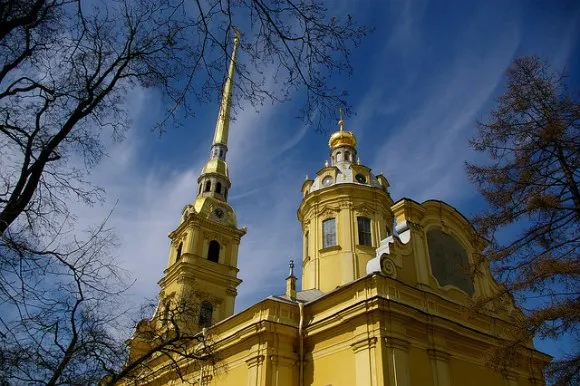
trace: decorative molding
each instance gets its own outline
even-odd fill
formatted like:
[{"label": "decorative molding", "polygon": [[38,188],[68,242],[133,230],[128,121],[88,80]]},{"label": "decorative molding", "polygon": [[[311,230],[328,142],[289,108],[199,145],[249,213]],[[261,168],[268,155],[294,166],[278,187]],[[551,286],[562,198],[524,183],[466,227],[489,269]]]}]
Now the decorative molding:
[{"label": "decorative molding", "polygon": [[380,263],[381,265],[381,273],[391,278],[396,279],[397,275],[397,271],[394,261],[389,258],[382,254]]},{"label": "decorative molding", "polygon": [[255,356],[246,360],[247,367],[250,368],[258,366],[262,364],[265,358],[264,355],[258,355],[256,356]]},{"label": "decorative molding", "polygon": [[355,211],[359,214],[367,216],[371,216],[376,213],[375,212],[375,211],[367,205],[363,204],[355,207],[354,208]]},{"label": "decorative molding", "polygon": [[538,386],[543,385],[546,383],[541,379],[533,377],[530,377],[529,379],[530,385],[534,386]]},{"label": "decorative molding", "polygon": [[436,349],[428,349],[427,352],[430,358],[435,360],[444,361],[446,362],[450,360],[451,356],[449,353]]},{"label": "decorative molding", "polygon": [[503,375],[504,375],[505,379],[509,381],[517,381],[518,379],[518,373],[513,371],[507,370],[506,370]]},{"label": "decorative molding", "polygon": [[236,289],[231,287],[227,287],[225,291],[226,294],[232,296],[237,296],[238,293]]},{"label": "decorative molding", "polygon": [[355,342],[350,345],[353,351],[356,353],[362,350],[365,350],[370,349],[375,347],[377,342],[377,337],[368,337],[370,338],[365,338],[356,342]]},{"label": "decorative molding", "polygon": [[277,365],[289,367],[292,367],[297,365],[297,360],[294,358],[285,356],[277,355],[270,355],[270,359],[272,363],[272,364]]},{"label": "decorative molding", "polygon": [[390,348],[399,349],[406,351],[408,351],[410,345],[409,341],[400,338],[394,337],[385,337],[384,339],[386,347]]},{"label": "decorative molding", "polygon": [[319,253],[324,253],[332,251],[340,250],[343,249],[339,246],[341,245],[335,245],[331,246],[319,249]]},{"label": "decorative molding", "polygon": [[339,203],[339,208],[351,208],[353,207],[353,203],[352,202],[344,201]]},{"label": "decorative molding", "polygon": [[319,216],[324,219],[324,218],[335,217],[337,212],[341,211],[339,210],[341,209],[337,208],[328,207],[321,211]]},{"label": "decorative molding", "polygon": [[219,242],[221,246],[225,246],[227,242],[227,240],[222,234],[215,232],[204,232],[204,235],[209,241],[214,240],[218,241]]}]

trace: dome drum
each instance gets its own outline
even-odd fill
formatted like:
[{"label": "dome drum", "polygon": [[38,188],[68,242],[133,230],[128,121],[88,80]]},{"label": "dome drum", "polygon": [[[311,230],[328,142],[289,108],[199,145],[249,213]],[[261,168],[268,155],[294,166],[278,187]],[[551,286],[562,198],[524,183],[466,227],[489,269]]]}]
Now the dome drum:
[{"label": "dome drum", "polygon": [[343,145],[336,147],[331,150],[331,160],[332,166],[339,162],[354,163],[356,159],[357,155],[356,149],[354,147]]}]

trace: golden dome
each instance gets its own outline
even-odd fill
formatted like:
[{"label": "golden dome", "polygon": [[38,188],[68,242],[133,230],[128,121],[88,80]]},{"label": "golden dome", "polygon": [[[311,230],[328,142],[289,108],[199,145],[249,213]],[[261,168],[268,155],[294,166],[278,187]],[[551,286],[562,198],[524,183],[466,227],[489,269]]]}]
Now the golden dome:
[{"label": "golden dome", "polygon": [[342,146],[346,146],[355,147],[357,142],[355,137],[353,133],[349,131],[338,131],[333,133],[329,141],[329,147],[332,149]]},{"label": "golden dome", "polygon": [[351,131],[343,131],[344,122],[341,117],[339,124],[340,130],[332,134],[329,140],[329,147],[332,149],[342,146],[346,146],[355,147],[357,143],[356,139],[354,135]]}]

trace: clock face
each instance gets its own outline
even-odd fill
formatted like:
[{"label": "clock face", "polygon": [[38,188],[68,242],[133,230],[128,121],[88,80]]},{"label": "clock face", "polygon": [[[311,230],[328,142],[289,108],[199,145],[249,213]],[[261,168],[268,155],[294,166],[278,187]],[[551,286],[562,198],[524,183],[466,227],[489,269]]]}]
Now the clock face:
[{"label": "clock face", "polygon": [[366,183],[366,178],[365,176],[361,174],[357,174],[355,177],[356,181],[360,183]]},{"label": "clock face", "polygon": [[333,181],[333,178],[330,176],[326,176],[322,181],[322,185],[326,187],[327,186],[331,185]]},{"label": "clock face", "polygon": [[214,211],[214,215],[218,218],[221,219],[223,218],[225,214],[224,210],[220,208],[216,208]]}]

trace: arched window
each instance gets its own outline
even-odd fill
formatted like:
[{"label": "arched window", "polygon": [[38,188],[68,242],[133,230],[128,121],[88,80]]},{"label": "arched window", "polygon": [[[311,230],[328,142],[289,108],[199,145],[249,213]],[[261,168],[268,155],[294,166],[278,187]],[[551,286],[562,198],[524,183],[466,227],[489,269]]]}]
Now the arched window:
[{"label": "arched window", "polygon": [[309,233],[307,230],[304,237],[305,256],[305,258],[308,258],[309,254]]},{"label": "arched window", "polygon": [[344,155],[340,152],[339,151],[336,155],[336,160],[337,162],[341,162],[343,160],[342,156]]},{"label": "arched window", "polygon": [[351,161],[350,154],[350,152],[346,151],[345,154],[345,160],[347,161]]},{"label": "arched window", "polygon": [[325,220],[322,224],[323,236],[323,248],[334,246],[336,245],[336,222],[334,218]]},{"label": "arched window", "polygon": [[227,200],[228,192],[227,188],[224,188],[224,196]]},{"label": "arched window", "polygon": [[182,252],[183,242],[180,242],[180,244],[178,246],[176,254],[176,261],[178,261],[181,257]]},{"label": "arched window", "polygon": [[199,326],[203,328],[211,326],[212,322],[213,307],[212,304],[208,301],[203,301],[200,306],[199,321]]},{"label": "arched window", "polygon": [[223,151],[221,148],[219,151],[219,156],[222,157],[223,157]]},{"label": "arched window", "polygon": [[221,193],[221,187],[222,187],[220,182],[217,182],[216,185],[215,192],[217,193]]},{"label": "arched window", "polygon": [[372,244],[371,230],[370,219],[365,217],[357,217],[358,233],[358,237],[359,245],[371,246]]},{"label": "arched window", "polygon": [[199,188],[198,194],[201,194],[203,185],[201,184],[200,183]]},{"label": "arched window", "polygon": [[220,246],[219,244],[216,240],[212,240],[209,244],[208,251],[208,260],[218,263],[219,259]]}]

